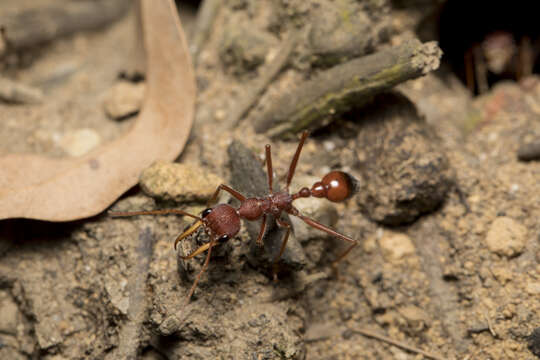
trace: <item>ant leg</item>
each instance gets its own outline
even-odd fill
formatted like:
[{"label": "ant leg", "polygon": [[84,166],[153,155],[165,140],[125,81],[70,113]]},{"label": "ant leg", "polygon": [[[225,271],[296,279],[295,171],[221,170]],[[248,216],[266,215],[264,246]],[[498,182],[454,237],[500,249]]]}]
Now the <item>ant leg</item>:
[{"label": "ant leg", "polygon": [[263,242],[262,240],[266,229],[266,225],[267,217],[265,213],[262,218],[261,227],[260,226],[260,231],[257,238],[256,243],[259,246],[263,246]]},{"label": "ant leg", "polygon": [[269,188],[269,194],[273,194],[273,170],[271,154],[271,146],[272,145],[268,144],[265,147],[266,153],[265,160],[267,167],[267,176]]},{"label": "ant leg", "polygon": [[332,266],[337,270],[337,265],[358,243],[358,241],[342,234],[325,226],[325,225],[321,224],[314,220],[300,214],[296,213],[297,214],[292,214],[302,219],[306,223],[311,226],[317,229],[327,233],[342,240],[352,243],[349,248],[346,249],[345,252],[340,255],[337,259],[333,261]]},{"label": "ant leg", "polygon": [[162,215],[173,214],[191,217],[201,221],[201,218],[197,216],[178,209],[163,209],[161,210],[144,211],[122,212],[109,212],[108,214],[113,217],[126,217],[140,215]]},{"label": "ant leg", "polygon": [[237,191],[230,187],[224,184],[220,184],[217,188],[213,195],[210,199],[207,204],[209,206],[216,201],[217,198],[219,193],[223,190],[229,192],[230,194],[241,202],[245,201],[246,197]]},{"label": "ant leg", "polygon": [[[200,271],[194,281],[186,298],[184,306],[187,306],[188,303],[193,294],[198,283],[201,277],[202,273],[206,270],[208,266],[212,248],[215,244],[215,242],[216,238],[214,236],[208,245],[208,252],[204,263]],[[195,251],[196,252],[201,248]]]},{"label": "ant leg", "polygon": [[295,170],[304,142],[308,135],[308,131],[304,131],[302,134],[301,138],[296,151],[291,162],[289,170],[287,176],[286,187],[287,192],[288,190],[291,182],[294,175]]},{"label": "ant leg", "polygon": [[273,262],[273,281],[277,283],[277,280],[278,262],[282,255],[286,247],[287,242],[289,237],[291,226],[290,224],[286,222],[279,219],[276,219],[276,223],[277,222],[279,226],[284,227],[286,228],[286,232],[283,238],[283,240],[278,254],[275,258]]}]

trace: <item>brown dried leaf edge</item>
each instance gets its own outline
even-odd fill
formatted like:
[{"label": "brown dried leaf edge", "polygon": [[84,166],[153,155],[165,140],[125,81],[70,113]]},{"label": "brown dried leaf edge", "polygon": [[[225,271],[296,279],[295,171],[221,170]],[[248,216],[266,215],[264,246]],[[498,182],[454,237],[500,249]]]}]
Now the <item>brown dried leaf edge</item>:
[{"label": "brown dried leaf edge", "polygon": [[68,221],[92,216],[101,212],[138,181],[139,173],[157,159],[171,160],[178,156],[186,142],[193,122],[196,92],[195,81],[187,44],[173,0],[141,0],[141,8],[147,68],[147,91],[143,108],[132,129],[122,137],[113,142],[103,146],[80,158],[66,159],[52,159],[34,155],[10,154],[0,159],[0,219],[13,218],[27,218],[54,221]]}]

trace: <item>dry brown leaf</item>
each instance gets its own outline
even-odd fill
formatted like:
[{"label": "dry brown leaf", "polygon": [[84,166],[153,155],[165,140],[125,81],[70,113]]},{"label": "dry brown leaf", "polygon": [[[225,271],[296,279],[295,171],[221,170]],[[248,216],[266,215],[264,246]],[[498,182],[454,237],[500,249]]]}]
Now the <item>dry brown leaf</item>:
[{"label": "dry brown leaf", "polygon": [[173,160],[184,148],[193,121],[196,90],[193,71],[186,40],[180,24],[173,0],[161,1],[141,0],[141,10],[146,53],[147,75],[147,91],[142,111],[131,130],[122,137],[79,158],[67,159],[54,159],[33,155],[8,155],[0,159],[0,219],[13,218],[27,218],[54,221],[68,221],[92,216],[102,211],[128,189],[137,183],[140,172],[157,159]]}]

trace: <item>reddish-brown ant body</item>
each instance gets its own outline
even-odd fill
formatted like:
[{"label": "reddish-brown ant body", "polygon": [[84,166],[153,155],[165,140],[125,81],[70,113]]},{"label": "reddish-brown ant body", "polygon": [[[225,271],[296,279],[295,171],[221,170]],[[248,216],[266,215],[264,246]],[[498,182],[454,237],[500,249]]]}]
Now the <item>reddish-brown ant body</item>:
[{"label": "reddish-brown ant body", "polygon": [[347,199],[355,192],[355,181],[347,174],[340,171],[331,171],[310,188],[304,187],[296,193],[290,194],[289,189],[304,142],[309,133],[304,131],[288,171],[285,189],[273,193],[273,171],[270,145],[266,145],[266,161],[269,192],[267,196],[248,198],[229,186],[222,184],[218,187],[210,200],[208,204],[214,203],[220,192],[224,190],[240,201],[240,206],[235,208],[227,204],[219,204],[212,208],[208,208],[203,211],[200,217],[177,209],[168,209],[151,211],[117,212],[109,213],[116,217],[140,215],[151,215],[176,214],[195,218],[197,221],[179,236],[175,239],[174,248],[182,240],[192,234],[202,225],[211,241],[201,246],[190,254],[181,258],[185,260],[190,259],[208,250],[205,261],[192,286],[186,298],[186,304],[191,297],[202,274],[207,269],[212,249],[219,242],[224,242],[236,236],[241,227],[241,219],[252,221],[262,219],[259,233],[256,242],[261,245],[267,222],[267,216],[271,215],[275,218],[278,225],[286,229],[280,249],[273,262],[273,276],[276,281],[277,264],[285,249],[292,225],[279,218],[282,212],[298,217],[306,223],[306,224],[352,244],[333,262],[334,266],[341,260],[357,245],[357,241],[331,229],[303,215],[292,205],[296,199],[310,197],[325,198],[333,202],[340,202]]}]

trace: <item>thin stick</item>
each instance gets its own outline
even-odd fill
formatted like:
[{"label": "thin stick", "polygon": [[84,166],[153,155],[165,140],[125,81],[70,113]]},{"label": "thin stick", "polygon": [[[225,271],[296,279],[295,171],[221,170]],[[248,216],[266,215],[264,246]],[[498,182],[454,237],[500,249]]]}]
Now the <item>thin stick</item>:
[{"label": "thin stick", "polygon": [[236,127],[242,119],[254,105],[272,81],[281,71],[287,64],[290,56],[294,49],[298,39],[298,34],[293,34],[284,41],[277,54],[270,64],[261,70],[261,75],[251,87],[250,86],[246,92],[246,96],[241,99],[236,107],[232,111],[230,116],[227,121],[227,126],[231,127]]},{"label": "thin stick", "polygon": [[41,90],[9,79],[2,76],[0,76],[0,100],[8,102],[28,104],[38,104],[43,102],[43,94]]},{"label": "thin stick", "polygon": [[497,338],[498,336],[494,329],[491,319],[488,314],[487,311],[483,310],[482,311],[483,315],[486,320],[488,324],[488,328],[491,334],[494,338]]},{"label": "thin stick", "polygon": [[305,141],[309,133],[308,131],[304,131],[302,134],[301,138],[294,156],[293,156],[287,176],[286,187],[287,192],[289,189],[290,184],[294,175],[298,160]]},{"label": "thin stick", "polygon": [[397,341],[387,337],[371,331],[365,329],[359,328],[349,329],[354,332],[362,335],[368,337],[390,344],[403,349],[407,351],[423,355],[425,357],[436,360],[447,360],[444,358],[439,356],[411,346],[402,342]]},{"label": "thin stick", "polygon": [[428,42],[422,45],[417,39],[404,42],[400,45],[349,61],[320,72],[309,80],[299,84],[270,104],[266,110],[260,112],[250,121],[257,133],[266,133],[269,137],[291,138],[304,129],[317,128],[328,123],[328,120],[370,101],[373,96],[387,90],[404,81],[422,76],[437,68],[442,52],[434,42]]},{"label": "thin stick", "polygon": [[474,66],[476,83],[479,94],[483,94],[489,91],[489,86],[487,78],[487,66],[484,59],[482,52],[481,46],[478,44],[473,44],[473,50]]},{"label": "thin stick", "polygon": [[217,15],[222,5],[222,0],[203,0],[200,4],[196,19],[195,28],[191,42],[190,49],[195,66],[198,62],[200,52],[207,40],[214,24]]},{"label": "thin stick", "polygon": [[126,13],[133,2],[128,0],[99,0],[87,2],[78,1],[62,2],[43,2],[51,5],[30,8],[20,11],[0,13],[0,22],[5,29],[6,41],[11,49],[17,50],[32,47],[79,31],[100,29],[116,20]]},{"label": "thin stick", "polygon": [[465,78],[467,87],[471,93],[472,94],[474,94],[475,90],[474,69],[472,49],[468,49],[464,55],[464,56]]}]

